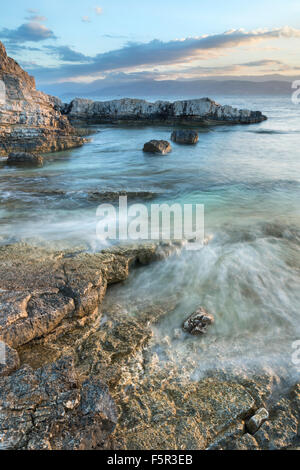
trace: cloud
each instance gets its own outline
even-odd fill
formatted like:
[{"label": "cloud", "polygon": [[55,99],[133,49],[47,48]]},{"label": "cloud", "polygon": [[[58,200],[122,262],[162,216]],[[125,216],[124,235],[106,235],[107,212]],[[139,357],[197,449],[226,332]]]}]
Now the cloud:
[{"label": "cloud", "polygon": [[24,43],[29,41],[32,42],[37,42],[42,41],[48,39],[55,39],[55,36],[53,32],[45,26],[40,24],[36,22],[28,22],[30,23],[25,23],[18,27],[19,28],[13,29],[3,28],[0,32],[0,37],[6,39],[10,40],[11,42]]},{"label": "cloud", "polygon": [[48,45],[50,46],[44,46],[44,49],[47,49],[51,55],[55,55],[56,56],[60,59],[67,62],[88,62],[92,61],[92,58],[83,54],[79,52],[75,51],[68,46],[52,46]]},{"label": "cloud", "polygon": [[32,15],[26,18],[25,19],[29,21],[38,22],[42,22],[47,21],[47,18],[44,16],[34,15]]},{"label": "cloud", "polygon": [[91,23],[91,21],[90,17],[86,16],[84,16],[81,18],[82,22],[87,23]]},{"label": "cloud", "polygon": [[102,15],[103,11],[102,7],[97,6],[94,10],[95,10],[96,15]]},{"label": "cloud", "polygon": [[151,41],[147,43],[139,43],[129,42],[122,48],[99,54],[89,59],[89,63],[81,64],[64,64],[56,68],[41,69],[39,76],[41,79],[62,80],[63,78],[70,79],[78,77],[89,77],[100,75],[111,71],[124,70],[140,67],[167,66],[176,64],[180,66],[190,64],[196,61],[204,60],[211,56],[218,57],[228,50],[242,46],[254,44],[258,42],[274,40],[282,38],[300,38],[300,30],[287,27],[268,30],[256,30],[247,32],[243,30],[233,30],[220,34],[192,37],[164,42],[157,39]]}]

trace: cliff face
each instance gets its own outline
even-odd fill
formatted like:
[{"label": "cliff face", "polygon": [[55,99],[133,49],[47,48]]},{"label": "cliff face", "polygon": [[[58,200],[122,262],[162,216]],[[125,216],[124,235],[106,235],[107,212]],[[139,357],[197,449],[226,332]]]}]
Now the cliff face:
[{"label": "cliff face", "polygon": [[76,132],[69,122],[67,118],[60,113],[61,104],[59,100],[36,90],[34,78],[30,76],[11,58],[7,56],[4,45],[0,42],[0,155],[6,155],[13,151],[46,152],[56,151],[78,146],[83,144],[84,140],[76,135]]},{"label": "cliff face", "polygon": [[132,99],[125,99],[102,102],[94,102],[90,100],[82,99],[75,99],[70,104],[65,107],[64,111],[72,121],[81,121],[94,123],[128,121],[149,122],[164,122],[168,124],[178,123],[181,124],[199,124],[222,123],[245,124],[256,123],[261,122],[267,119],[260,111],[240,110],[229,106],[222,106],[208,98],[181,101],[177,101],[173,103],[165,101],[159,101],[151,103],[144,100]]}]

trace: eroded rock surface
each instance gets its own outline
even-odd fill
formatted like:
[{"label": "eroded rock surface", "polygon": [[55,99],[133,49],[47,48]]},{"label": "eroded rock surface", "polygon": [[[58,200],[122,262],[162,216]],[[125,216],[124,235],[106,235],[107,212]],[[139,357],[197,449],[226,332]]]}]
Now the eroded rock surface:
[{"label": "eroded rock surface", "polygon": [[83,450],[112,447],[112,443],[109,438],[116,425],[117,419],[117,410],[106,385],[99,379],[92,379],[81,382],[75,371],[72,358],[64,358],[54,363],[35,370],[28,366],[24,366],[11,376],[0,379],[0,449],[20,449],[35,450],[39,449],[52,450]]},{"label": "eroded rock surface", "polygon": [[62,104],[58,99],[45,94],[36,90],[34,78],[30,76],[11,58],[7,56],[4,45],[0,42],[0,83],[4,84],[4,89],[1,94],[0,109],[0,154],[5,156],[12,152],[31,152],[35,153],[52,152],[78,146],[84,144],[84,139],[78,136],[66,117],[62,115],[60,111]]},{"label": "eroded rock surface", "polygon": [[152,103],[142,100],[125,98],[125,99],[100,102],[95,102],[91,100],[77,98],[69,104],[65,106],[64,111],[71,121],[75,121],[93,123],[144,122],[153,123],[157,122],[170,124],[179,123],[199,124],[218,123],[223,122],[244,124],[257,123],[268,119],[259,111],[241,110],[228,106],[223,106],[208,98],[172,102],[164,101],[159,101]]}]

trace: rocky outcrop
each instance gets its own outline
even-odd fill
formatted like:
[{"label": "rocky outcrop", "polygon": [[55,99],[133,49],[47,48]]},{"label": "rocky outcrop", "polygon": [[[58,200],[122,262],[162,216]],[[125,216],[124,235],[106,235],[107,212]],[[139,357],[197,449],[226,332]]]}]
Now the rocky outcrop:
[{"label": "rocky outcrop", "polygon": [[84,139],[78,137],[75,130],[70,124],[67,118],[61,114],[62,103],[57,99],[36,90],[34,78],[30,76],[11,58],[7,56],[4,45],[0,41],[0,80],[1,88],[0,111],[0,154],[5,156],[12,152],[20,152],[24,151],[36,153],[51,152],[79,146],[84,143]]},{"label": "rocky outcrop", "polygon": [[144,146],[143,151],[147,153],[153,153],[160,154],[164,155],[171,152],[172,148],[169,142],[168,141],[160,140],[152,140],[144,144]]},{"label": "rocky outcrop", "polygon": [[195,144],[199,141],[199,136],[197,132],[193,130],[177,130],[173,132],[171,136],[171,140],[179,144],[186,144],[190,145]]},{"label": "rocky outcrop", "polygon": [[159,101],[151,103],[144,100],[132,99],[125,99],[102,102],[96,102],[89,100],[77,98],[63,108],[63,112],[68,116],[71,121],[89,123],[116,123],[120,122],[137,123],[158,123],[175,124],[173,123],[195,125],[221,123],[242,124],[248,124],[261,122],[267,119],[260,111],[241,110],[230,106],[223,106],[208,98],[172,102],[164,101]]}]

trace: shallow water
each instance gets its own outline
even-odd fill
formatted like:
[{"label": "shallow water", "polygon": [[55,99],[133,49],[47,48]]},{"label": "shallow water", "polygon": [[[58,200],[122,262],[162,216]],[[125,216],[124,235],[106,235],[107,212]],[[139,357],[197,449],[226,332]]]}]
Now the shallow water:
[{"label": "shallow water", "polygon": [[[118,287],[115,292],[121,299],[134,298],[137,292],[139,297],[166,298],[176,293],[180,299],[177,308],[156,329],[157,338],[170,336],[173,348],[181,354],[190,354],[192,344],[200,348],[196,353],[202,368],[222,363],[253,364],[283,364],[291,368],[292,342],[300,337],[299,315],[300,307],[299,275],[300,271],[300,222],[299,211],[300,189],[300,106],[295,106],[286,98],[267,98],[231,99],[227,97],[219,102],[263,111],[269,119],[261,124],[245,126],[221,126],[200,128],[199,144],[191,147],[173,145],[172,154],[162,157],[153,157],[142,153],[143,144],[152,138],[169,139],[172,127],[131,127],[97,126],[91,142],[81,148],[46,156],[44,168],[34,169],[12,169],[0,163],[0,243],[24,240],[34,243],[50,243],[58,247],[70,245],[84,245],[91,250],[99,249],[103,245],[96,240],[96,208],[98,203],[89,198],[89,191],[149,191],[157,193],[155,201],[205,204],[205,234],[213,239],[199,251],[182,255],[137,271],[124,286]],[[204,339],[173,338],[174,329],[179,328],[186,315],[200,305],[215,315],[216,322]]]}]

